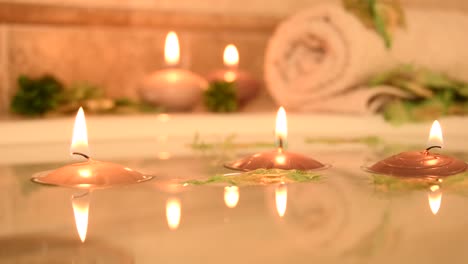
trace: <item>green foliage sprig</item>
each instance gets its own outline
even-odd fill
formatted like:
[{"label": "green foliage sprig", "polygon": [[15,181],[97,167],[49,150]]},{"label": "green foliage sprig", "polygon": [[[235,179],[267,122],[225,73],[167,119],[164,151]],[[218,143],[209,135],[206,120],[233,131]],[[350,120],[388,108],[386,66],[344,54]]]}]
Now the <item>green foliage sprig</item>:
[{"label": "green foliage sprig", "polygon": [[35,116],[42,115],[53,109],[58,105],[60,98],[60,94],[64,88],[62,84],[55,78],[49,75],[45,75],[36,79],[35,79],[22,75],[18,79],[18,84],[19,88],[12,100],[10,107],[12,112],[23,115],[30,116]]},{"label": "green foliage sprig", "polygon": [[389,71],[384,72],[371,78],[369,82],[369,86],[389,85],[405,91],[411,95],[411,99],[403,98],[398,98],[386,104],[382,110],[385,118],[387,120],[397,124],[413,121],[421,121],[432,120],[444,115],[461,115],[468,114],[468,83],[459,80],[442,73],[433,71],[429,69],[408,64],[403,64]]},{"label": "green foliage sprig", "polygon": [[222,184],[222,183],[232,185],[264,185],[268,184],[291,183],[297,182],[298,183],[319,181],[323,176],[312,172],[296,170],[265,169],[258,169],[253,171],[236,174],[228,174],[226,175],[218,174],[205,180],[191,180],[184,182],[184,184],[195,185]]},{"label": "green foliage sprig", "polygon": [[210,83],[208,89],[204,93],[204,104],[209,111],[216,112],[233,112],[238,109],[237,98],[237,94],[235,84],[234,82],[217,81]]},{"label": "green foliage sprig", "polygon": [[374,30],[378,33],[383,40],[387,48],[391,48],[392,44],[392,38],[391,33],[394,28],[399,27],[405,27],[405,18],[403,10],[398,0],[342,0],[343,5],[346,9],[357,17],[365,26]]},{"label": "green foliage sprig", "polygon": [[104,92],[100,87],[84,82],[75,83],[67,88],[53,76],[47,75],[37,78],[33,78],[22,75],[18,79],[18,90],[12,99],[10,110],[14,113],[26,116],[57,115],[74,113],[82,106],[87,112],[94,113],[122,113],[145,112],[161,112],[160,108],[126,98],[112,99],[105,96]]}]

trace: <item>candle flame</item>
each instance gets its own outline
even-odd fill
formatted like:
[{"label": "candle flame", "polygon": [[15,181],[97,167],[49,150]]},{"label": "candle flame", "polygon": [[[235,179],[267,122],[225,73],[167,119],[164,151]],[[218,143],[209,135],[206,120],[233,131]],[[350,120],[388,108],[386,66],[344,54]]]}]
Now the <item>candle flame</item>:
[{"label": "candle flame", "polygon": [[287,135],[287,121],[285,109],[281,106],[278,111],[277,113],[276,122],[275,136],[278,142],[279,141],[286,141]]},{"label": "candle flame", "polygon": [[277,186],[275,190],[275,196],[276,206],[277,212],[280,217],[283,217],[285,214],[287,206],[287,186],[284,184],[280,184],[282,185]]},{"label": "candle flame", "polygon": [[179,41],[177,35],[174,31],[172,31],[167,34],[165,41],[165,53],[164,51],[166,65],[173,66],[178,64],[180,59],[180,50]]},{"label": "candle flame", "polygon": [[443,137],[442,130],[440,124],[436,119],[431,126],[429,137],[428,140],[428,145],[429,147],[434,146],[438,146],[443,147]]},{"label": "candle flame", "polygon": [[176,230],[178,227],[180,223],[181,215],[181,203],[179,199],[177,198],[169,198],[166,203],[166,216],[169,228],[172,230]]},{"label": "candle flame", "polygon": [[433,214],[436,215],[440,209],[442,197],[442,193],[439,186],[437,185],[433,185],[430,187],[430,191],[428,194],[428,199],[430,208]]},{"label": "candle flame", "polygon": [[223,57],[224,65],[227,67],[235,67],[238,65],[239,61],[239,54],[237,49],[234,44],[230,44],[225,47]]},{"label": "candle flame", "polygon": [[237,206],[239,199],[239,188],[236,186],[228,186],[224,188],[224,199],[225,203],[228,208],[234,208]]},{"label": "candle flame", "polygon": [[89,156],[88,138],[86,122],[84,112],[82,107],[80,107],[77,113],[75,120],[73,131],[72,141],[70,151],[71,153],[76,152],[84,154],[88,156]]},{"label": "candle flame", "polygon": [[86,195],[72,197],[72,206],[73,208],[76,227],[78,234],[82,243],[84,243],[86,238],[88,225],[89,208],[90,202],[90,197],[89,193],[85,194]]}]

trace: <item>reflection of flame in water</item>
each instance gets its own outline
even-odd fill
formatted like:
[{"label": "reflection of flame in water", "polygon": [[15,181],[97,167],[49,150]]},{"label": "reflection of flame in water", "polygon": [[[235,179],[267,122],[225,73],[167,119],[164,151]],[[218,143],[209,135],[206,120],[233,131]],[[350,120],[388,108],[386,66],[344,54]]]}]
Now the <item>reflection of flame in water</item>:
[{"label": "reflection of flame in water", "polygon": [[428,194],[428,199],[430,208],[433,214],[435,215],[437,214],[439,210],[441,205],[442,193],[439,186],[437,185],[433,185],[430,187],[430,191]]},{"label": "reflection of flame in water", "polygon": [[166,216],[169,228],[172,230],[176,230],[178,227],[180,222],[181,214],[181,203],[179,199],[177,198],[169,198],[166,203]]},{"label": "reflection of flame in water", "polygon": [[87,128],[86,123],[84,112],[82,107],[80,107],[78,111],[76,116],[73,130],[72,141],[70,151],[70,153],[77,152],[84,154],[89,156],[90,155],[89,151],[88,142]]},{"label": "reflection of flame in water", "polygon": [[236,186],[228,186],[224,188],[224,199],[225,203],[228,208],[234,208],[237,206],[239,199],[240,194],[239,193],[239,188]]},{"label": "reflection of flame in water", "polygon": [[443,137],[442,130],[440,124],[436,119],[431,126],[429,137],[428,140],[428,147],[434,146],[438,146],[443,147]]},{"label": "reflection of flame in water", "polygon": [[282,185],[277,186],[275,190],[275,194],[276,208],[279,216],[282,217],[284,216],[286,211],[287,205],[287,186],[284,184],[280,184]]},{"label": "reflection of flame in water", "polygon": [[87,192],[86,193],[72,196],[72,205],[74,213],[76,227],[80,238],[82,242],[84,242],[86,238],[88,225],[89,207],[90,203],[90,194],[91,193]]}]

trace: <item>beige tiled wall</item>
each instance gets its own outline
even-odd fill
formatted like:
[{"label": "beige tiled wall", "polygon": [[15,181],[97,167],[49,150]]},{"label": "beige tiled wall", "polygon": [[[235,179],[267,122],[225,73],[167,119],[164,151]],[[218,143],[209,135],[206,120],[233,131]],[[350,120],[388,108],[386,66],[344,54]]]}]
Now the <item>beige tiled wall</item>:
[{"label": "beige tiled wall", "polygon": [[[67,84],[79,81],[88,81],[105,89],[108,95],[115,97],[122,96],[136,97],[139,83],[143,77],[153,71],[164,67],[163,56],[163,47],[165,35],[172,27],[169,21],[167,26],[126,26],[86,25],[42,23],[22,23],[2,24],[0,19],[0,116],[7,113],[8,102],[16,88],[16,79],[21,73],[35,76],[47,73],[52,73]],[[206,74],[212,69],[222,67],[222,51],[226,44],[233,43],[238,46],[240,53],[240,66],[258,78],[262,79],[264,49],[274,26],[269,27],[267,18],[266,27],[250,29],[243,23],[242,29],[230,28],[216,29],[216,26],[204,29],[199,26],[195,28],[184,27],[178,30],[181,45],[182,67],[192,70],[200,74]],[[275,17],[282,17],[302,8],[322,2],[331,2],[324,0],[294,0],[290,1],[276,0],[182,0],[178,1],[166,0],[161,1],[139,0],[102,0],[98,1],[82,0],[75,0],[64,2],[60,0],[14,0],[4,1],[0,2],[15,3],[53,4],[61,6],[77,6],[113,8],[117,7],[155,10],[155,17],[160,10],[184,11],[191,13],[206,13],[217,14],[222,17],[227,14],[251,15],[272,16],[272,25],[278,21]],[[407,0],[402,2],[407,5],[435,8],[456,8],[468,10],[468,1],[462,0]],[[184,16],[183,12],[175,12],[180,22]],[[255,19],[251,19],[249,23],[255,23]],[[217,20],[213,19],[212,23],[217,24]]]},{"label": "beige tiled wall", "polygon": [[[31,76],[37,76],[47,73],[51,73],[68,85],[78,81],[88,81],[105,89],[107,95],[114,97],[128,97],[137,98],[139,83],[143,77],[154,71],[165,67],[163,51],[165,35],[170,29],[159,29],[120,27],[90,27],[70,26],[64,27],[37,25],[9,25],[7,34],[0,35],[7,39],[0,43],[7,44],[9,74],[5,81],[14,85],[2,85],[2,94],[10,98],[16,88],[16,78],[21,74],[27,74]],[[254,33],[221,31],[182,31],[177,31],[181,44],[181,67],[192,70],[204,76],[214,69],[222,67],[222,55],[225,45],[232,43],[237,45],[240,55],[240,67],[250,72],[260,80],[262,77],[263,53],[270,32],[258,32]],[[2,106],[3,113],[6,107],[3,99]]]},{"label": "beige tiled wall", "polygon": [[8,82],[9,79],[8,74],[9,67],[7,67],[8,62],[7,41],[7,27],[3,25],[0,25],[0,114],[7,112],[8,102],[8,87],[10,86]]},{"label": "beige tiled wall", "polygon": [[[135,8],[143,8],[168,11],[207,13],[236,14],[281,15],[287,15],[297,11],[320,3],[341,2],[341,0],[245,0],[172,0],[96,0],[69,0],[65,1],[61,0],[7,0],[7,2],[32,3],[57,4],[71,6],[100,7]],[[400,0],[401,3],[408,6],[412,6],[436,8],[445,8],[460,9],[468,11],[468,1],[464,0]]]}]

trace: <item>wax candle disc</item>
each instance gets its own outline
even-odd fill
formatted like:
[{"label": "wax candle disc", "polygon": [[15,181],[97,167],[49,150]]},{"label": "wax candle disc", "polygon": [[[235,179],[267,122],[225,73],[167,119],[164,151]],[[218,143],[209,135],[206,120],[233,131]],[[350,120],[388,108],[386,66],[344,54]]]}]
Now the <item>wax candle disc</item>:
[{"label": "wax candle disc", "polygon": [[424,151],[419,152],[417,151],[413,151],[409,152],[404,152],[390,157],[376,163],[370,167],[366,168],[366,170],[373,173],[407,177],[420,177],[431,176],[442,177],[457,174],[467,170],[467,165],[464,161],[448,156],[439,154],[435,154]]},{"label": "wax candle disc", "polygon": [[244,171],[250,171],[258,169],[276,169],[291,170],[293,169],[306,171],[322,169],[327,168],[327,166],[313,159],[303,155],[295,153],[283,151],[270,151],[255,154],[244,158],[224,165],[227,168],[235,170]]},{"label": "wax candle disc", "polygon": [[154,176],[148,176],[118,164],[111,163],[92,160],[87,160],[89,161],[67,165],[56,170],[43,172],[33,175],[32,181],[37,183],[74,188],[95,189],[111,187],[138,183],[152,179]]}]

